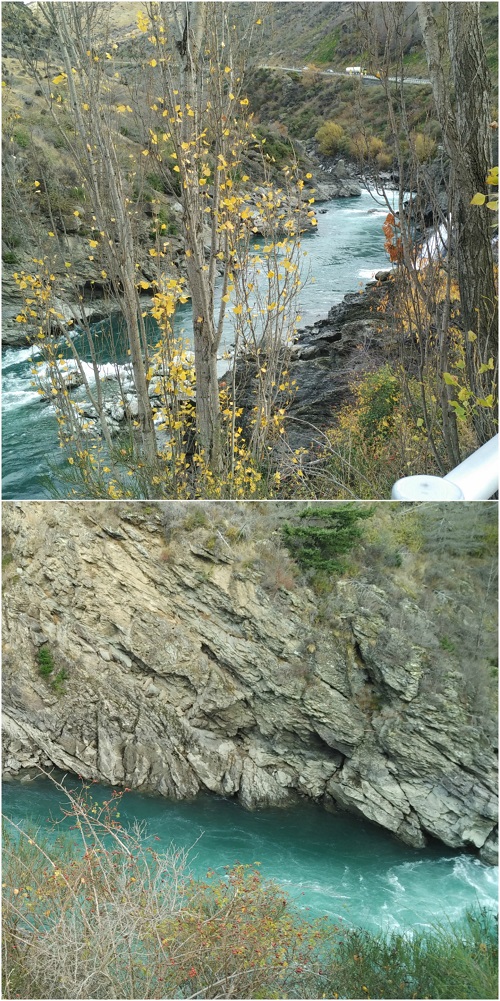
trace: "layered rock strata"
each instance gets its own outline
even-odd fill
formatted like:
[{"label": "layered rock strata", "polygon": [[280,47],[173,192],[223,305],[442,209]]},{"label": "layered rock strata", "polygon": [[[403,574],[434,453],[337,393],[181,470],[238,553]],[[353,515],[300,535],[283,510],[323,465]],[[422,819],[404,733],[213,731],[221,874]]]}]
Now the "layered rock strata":
[{"label": "layered rock strata", "polygon": [[[286,590],[277,580],[271,589],[248,541],[244,551],[217,533],[209,540],[203,528],[181,533],[166,541],[164,515],[154,507],[114,505],[4,503],[4,548],[3,765],[5,778],[30,778],[39,767],[58,767],[84,777],[176,798],[194,797],[200,789],[238,798],[249,808],[285,805],[300,797],[356,813],[382,826],[410,845],[423,846],[429,834],[452,847],[478,848],[484,861],[495,861],[496,769],[487,731],[471,723],[459,699],[451,670],[440,693],[429,697],[422,687],[430,649],[393,624],[392,598],[379,586],[339,580],[318,622],[318,598],[304,586]],[[432,635],[433,624],[411,599],[404,598],[406,618],[412,614],[422,635]],[[49,677],[40,676],[39,650],[49,650],[55,669]]]}]

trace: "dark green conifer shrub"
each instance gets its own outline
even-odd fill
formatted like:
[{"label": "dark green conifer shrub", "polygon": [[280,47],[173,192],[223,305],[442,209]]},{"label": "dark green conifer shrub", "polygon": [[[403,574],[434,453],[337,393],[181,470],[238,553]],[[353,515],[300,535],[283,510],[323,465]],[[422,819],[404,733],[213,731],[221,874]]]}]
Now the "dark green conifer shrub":
[{"label": "dark green conifer shrub", "polygon": [[329,574],[340,574],[345,572],[347,564],[342,557],[351,551],[363,533],[359,523],[363,520],[372,516],[375,508],[356,505],[340,505],[336,506],[317,504],[302,511],[299,515],[300,523],[292,524],[286,523],[282,530],[284,543],[290,553],[304,570]]},{"label": "dark green conifer shrub", "polygon": [[42,646],[38,651],[37,657],[39,672],[42,677],[49,677],[53,672],[55,667],[53,657],[48,646]]}]

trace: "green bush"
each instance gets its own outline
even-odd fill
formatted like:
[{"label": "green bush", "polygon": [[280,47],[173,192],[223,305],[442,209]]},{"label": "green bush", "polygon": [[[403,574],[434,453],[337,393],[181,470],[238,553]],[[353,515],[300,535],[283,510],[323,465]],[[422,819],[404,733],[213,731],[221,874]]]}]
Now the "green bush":
[{"label": "green bush", "polygon": [[360,399],[362,409],[359,416],[359,426],[366,438],[371,441],[374,437],[382,438],[390,433],[391,427],[391,419],[400,397],[398,383],[389,365],[385,365],[377,371],[368,375],[365,379],[361,388]]},{"label": "green bush", "polygon": [[433,158],[436,152],[437,145],[434,139],[430,136],[423,133],[414,133],[411,137],[416,157],[420,164]]},{"label": "green bush", "polygon": [[446,636],[443,636],[440,640],[440,645],[442,649],[449,652],[454,653],[456,649],[455,643]]},{"label": "green bush", "polygon": [[55,666],[52,654],[48,646],[43,646],[38,649],[37,657],[39,672],[42,677],[48,677],[53,673]]},{"label": "green bush", "polygon": [[320,150],[324,155],[334,155],[339,151],[340,145],[345,139],[344,130],[340,125],[332,121],[328,121],[317,130],[315,137],[319,144]]},{"label": "green bush", "polygon": [[151,172],[146,177],[146,181],[151,188],[155,191],[161,193],[165,193],[166,189],[165,179],[161,175],[157,173]]},{"label": "green bush", "polygon": [[313,571],[315,581],[320,590],[324,587],[322,576],[346,572],[346,562],[341,558],[352,550],[362,534],[359,522],[373,515],[374,508],[348,505],[336,506],[317,504],[303,510],[299,515],[300,524],[285,523],[282,530],[284,544],[295,559],[304,570]]},{"label": "green bush", "polygon": [[2,259],[4,263],[16,265],[19,261],[18,255],[13,251],[7,250],[9,251],[5,251],[2,255]]},{"label": "green bush", "polygon": [[423,931],[416,931],[412,936],[396,933],[375,935],[361,929],[353,929],[344,934],[330,972],[330,981],[337,997],[360,998],[365,997],[391,999],[431,998],[465,999],[498,998],[498,984],[497,964],[498,958],[497,936],[494,917],[485,910],[468,911],[463,920],[457,923],[440,924]]},{"label": "green bush", "polygon": [[25,149],[29,147],[31,142],[31,138],[28,132],[25,129],[19,128],[14,131],[13,136],[16,143],[21,149]]},{"label": "green bush", "polygon": [[351,153],[358,162],[363,163],[367,161],[372,162],[378,162],[380,158],[384,164],[385,158],[391,155],[383,140],[378,137],[361,133],[358,133],[351,138]]},{"label": "green bush", "polygon": [[51,686],[54,692],[59,695],[64,693],[65,689],[64,683],[68,678],[68,674],[65,668],[61,668],[52,680],[51,682]]}]

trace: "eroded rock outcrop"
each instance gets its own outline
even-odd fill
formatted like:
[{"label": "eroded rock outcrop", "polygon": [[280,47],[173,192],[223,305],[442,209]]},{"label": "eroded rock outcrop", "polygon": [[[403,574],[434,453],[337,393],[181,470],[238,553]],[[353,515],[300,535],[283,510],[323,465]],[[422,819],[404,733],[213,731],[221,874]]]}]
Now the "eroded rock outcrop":
[{"label": "eroded rock outcrop", "polygon": [[[430,833],[452,847],[471,846],[492,862],[496,812],[496,767],[487,731],[472,723],[458,696],[449,670],[444,691],[431,697],[420,685],[428,666],[429,644],[418,641],[418,634],[432,637],[433,624],[410,598],[402,596],[399,625],[394,620],[392,602],[382,588],[340,579],[328,600],[328,614],[318,621],[316,596],[307,588],[266,587],[250,541],[243,546],[208,538],[204,530],[175,531],[167,541],[163,514],[153,506],[28,503],[4,504],[5,553],[3,697],[4,777],[30,777],[38,766],[63,768],[82,776],[178,798],[193,797],[202,788],[224,796],[238,796],[248,808],[286,804],[299,795],[353,811],[381,825],[411,845],[422,846]],[[40,676],[38,650],[49,649],[55,665],[50,678]],[[410,636],[406,624],[411,616],[416,626]]]}]

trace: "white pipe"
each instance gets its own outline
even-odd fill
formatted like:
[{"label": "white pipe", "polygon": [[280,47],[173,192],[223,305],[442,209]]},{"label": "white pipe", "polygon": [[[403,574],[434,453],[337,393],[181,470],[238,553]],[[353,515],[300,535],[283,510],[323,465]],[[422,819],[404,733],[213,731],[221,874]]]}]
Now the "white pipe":
[{"label": "white pipe", "polygon": [[445,480],[449,481],[457,485],[462,491],[465,500],[481,500],[488,499],[498,491],[499,479],[499,438],[498,434],[466,459],[457,467],[445,476]]},{"label": "white pipe", "polygon": [[419,475],[402,478],[394,484],[391,495],[393,499],[410,501],[477,500],[485,500],[490,498],[498,491],[499,481],[499,436],[496,435],[443,478],[433,476]]}]

